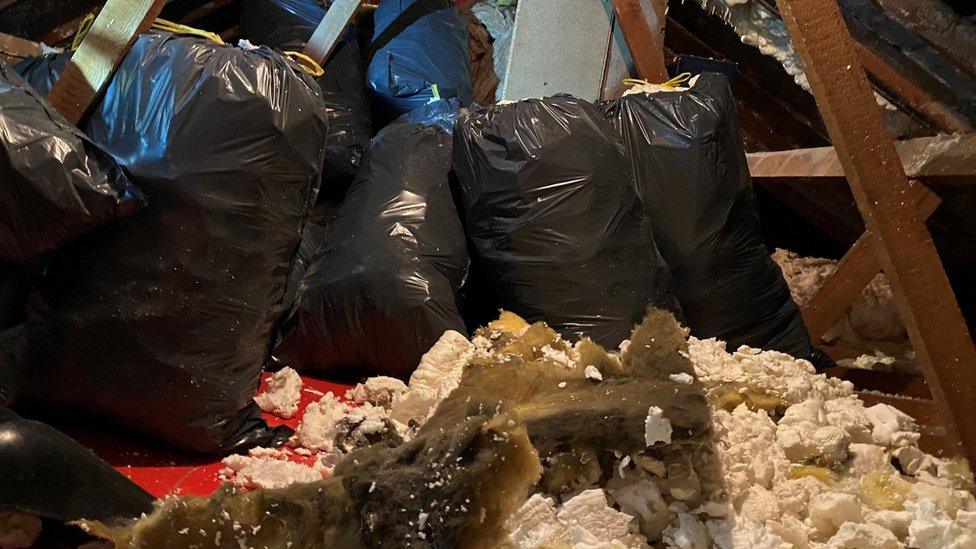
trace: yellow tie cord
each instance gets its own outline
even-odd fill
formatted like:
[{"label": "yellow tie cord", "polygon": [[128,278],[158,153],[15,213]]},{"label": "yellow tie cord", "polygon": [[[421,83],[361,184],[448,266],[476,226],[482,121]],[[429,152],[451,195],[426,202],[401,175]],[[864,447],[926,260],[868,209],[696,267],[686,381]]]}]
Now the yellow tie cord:
[{"label": "yellow tie cord", "polygon": [[314,77],[318,77],[323,75],[325,71],[316,61],[307,55],[296,51],[284,51],[283,53],[294,60],[305,72]]},{"label": "yellow tie cord", "polygon": [[[670,90],[677,90],[679,85],[683,84],[690,80],[692,76],[690,72],[684,72],[657,86]],[[622,82],[626,85],[630,86],[645,85],[655,85],[643,79],[626,78]]]},{"label": "yellow tie cord", "polygon": [[[174,34],[195,36],[208,39],[220,45],[225,44],[218,34],[163,19],[157,18],[152,25],[153,29],[169,32]],[[293,59],[304,71],[314,77],[318,77],[324,75],[324,70],[318,63],[308,56],[299,52],[291,51],[284,51],[285,55]],[[76,51],[89,31],[95,19],[95,14],[88,14],[81,22],[72,42],[71,50]]]}]

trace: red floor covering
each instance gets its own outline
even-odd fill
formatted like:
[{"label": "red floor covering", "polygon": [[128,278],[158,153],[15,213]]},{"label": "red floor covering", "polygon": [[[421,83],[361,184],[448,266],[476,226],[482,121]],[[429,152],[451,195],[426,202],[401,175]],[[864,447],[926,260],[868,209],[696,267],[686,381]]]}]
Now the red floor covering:
[{"label": "red floor covering", "polygon": [[[127,433],[123,434],[112,430],[96,430],[73,427],[62,430],[92,450],[122,473],[155,497],[194,495],[210,495],[222,484],[217,474],[222,467],[219,458],[210,458],[183,454],[151,442],[138,439]],[[272,427],[283,424],[296,428],[307,404],[318,400],[328,390],[342,398],[349,386],[303,377],[304,385],[298,414],[287,421],[270,414],[264,414],[265,419]]]}]

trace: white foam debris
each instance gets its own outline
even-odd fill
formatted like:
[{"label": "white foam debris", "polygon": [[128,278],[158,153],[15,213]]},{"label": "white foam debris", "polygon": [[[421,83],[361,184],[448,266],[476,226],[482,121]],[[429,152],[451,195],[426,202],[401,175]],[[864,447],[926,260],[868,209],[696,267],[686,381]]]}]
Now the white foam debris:
[{"label": "white foam debris", "polygon": [[877,365],[880,364],[886,366],[890,366],[895,363],[897,359],[895,357],[889,356],[880,350],[876,349],[874,353],[861,355],[854,359],[851,363],[851,367],[861,369],[879,369]]},{"label": "white foam debris", "polygon": [[830,538],[826,544],[825,549],[862,549],[866,548],[889,549],[899,549],[903,546],[891,531],[879,525],[868,523],[844,522],[834,536]]},{"label": "white foam debris", "polygon": [[476,352],[475,346],[463,335],[455,331],[446,331],[428,352],[423,356],[419,365],[410,378],[408,390],[395,396],[391,405],[390,418],[403,425],[422,424],[433,413],[439,403],[445,398],[458,386],[464,367]]},{"label": "white foam debris", "polygon": [[550,360],[555,363],[568,369],[572,369],[576,367],[576,360],[565,351],[564,350],[556,349],[549,345],[545,345],[541,349],[542,356]]},{"label": "white foam debris", "polygon": [[288,460],[284,453],[276,454],[264,452],[253,453],[249,455],[232,455],[221,460],[224,467],[219,474],[222,479],[232,482],[236,486],[244,488],[281,488],[296,483],[306,483],[320,480],[330,472],[316,462],[309,465]]},{"label": "white foam debris", "polygon": [[508,539],[515,548],[536,548],[556,546],[569,546],[575,549],[642,548],[647,545],[643,538],[630,532],[630,527],[633,517],[609,507],[604,490],[593,489],[584,491],[565,502],[558,511],[552,499],[535,493],[505,522]]},{"label": "white foam debris", "polygon": [[870,407],[865,410],[866,415],[873,425],[872,436],[875,443],[892,448],[916,445],[920,437],[917,425],[913,418],[888,404],[881,403]]},{"label": "white foam debris", "polygon": [[267,381],[266,391],[255,395],[254,400],[262,410],[288,420],[297,413],[302,389],[302,381],[298,373],[290,367],[285,367],[270,376]]},{"label": "white foam debris", "polygon": [[584,376],[589,380],[598,382],[603,380],[603,376],[597,367],[592,365],[587,365],[584,370]]},{"label": "white foam debris", "polygon": [[584,491],[565,502],[562,507],[557,513],[557,519],[567,526],[580,528],[597,540],[605,542],[619,541],[628,546],[638,546],[643,547],[646,543],[641,540],[638,544],[635,536],[630,535],[630,524],[634,517],[614,509],[608,505],[606,495],[602,489],[590,489]]},{"label": "white foam debris", "polygon": [[649,447],[659,442],[671,443],[672,427],[670,420],[664,417],[662,408],[651,406],[645,419],[644,432],[645,443]]},{"label": "white foam debris", "polygon": [[346,393],[346,398],[359,405],[367,403],[378,406],[389,407],[396,396],[400,395],[407,390],[407,385],[400,380],[395,378],[384,376],[370,377],[363,383],[358,384]]},{"label": "white foam debris", "polygon": [[824,537],[832,537],[845,522],[864,522],[862,507],[857,496],[852,494],[840,492],[826,492],[812,499],[809,509],[809,519],[812,526]]},{"label": "white foam debris", "polygon": [[917,501],[906,502],[906,508],[913,512],[913,520],[909,527],[908,545],[920,549],[950,548],[959,549],[976,547],[976,510],[957,510],[954,517],[941,509],[938,501],[928,498],[924,498]]},{"label": "white foam debris", "polygon": [[776,436],[777,443],[784,451],[787,458],[794,462],[816,461],[829,464],[837,464],[847,459],[847,449],[850,443],[850,437],[845,430],[830,423],[824,405],[824,401],[819,399],[810,399],[789,407],[777,425]]},{"label": "white foam debris", "polygon": [[296,430],[294,437],[298,445],[313,451],[323,451],[327,452],[332,450],[339,431],[339,423],[351,409],[349,405],[343,402],[330,391],[323,396],[320,400],[309,405],[306,409],[301,422]]},{"label": "white foam debris", "polygon": [[825,400],[853,395],[853,385],[848,381],[843,381],[818,374],[809,362],[777,351],[764,351],[744,346],[731,353],[726,352],[724,342],[713,338],[702,340],[690,337],[688,355],[694,364],[696,377],[702,382],[708,393],[720,392],[730,386],[778,397],[788,405],[796,404],[810,398]]},{"label": "white foam debris", "polygon": [[693,376],[685,372],[679,372],[681,373],[670,374],[669,379],[677,383],[686,384],[691,384],[694,380]]},{"label": "white foam debris", "polygon": [[506,530],[510,541],[514,547],[539,547],[547,543],[568,543],[568,535],[564,525],[559,522],[553,500],[540,494],[534,494],[506,521]]}]

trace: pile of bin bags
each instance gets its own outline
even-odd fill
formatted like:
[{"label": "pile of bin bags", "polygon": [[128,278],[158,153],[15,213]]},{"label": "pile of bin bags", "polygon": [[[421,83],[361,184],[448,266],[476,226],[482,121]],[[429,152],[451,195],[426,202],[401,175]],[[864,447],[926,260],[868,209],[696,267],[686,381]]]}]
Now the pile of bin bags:
[{"label": "pile of bin bags", "polygon": [[[247,49],[217,44],[205,39],[153,32],[140,37],[122,63],[84,128],[90,143],[76,130],[62,130],[64,145],[92,175],[92,181],[47,177],[38,181],[62,194],[78,188],[101,199],[74,208],[100,220],[126,210],[99,204],[140,196],[126,179],[94,179],[98,173],[114,174],[113,157],[148,199],[146,207],[116,222],[105,224],[61,246],[51,255],[31,304],[26,329],[27,345],[20,390],[25,401],[71,404],[188,449],[206,452],[224,452],[285,438],[289,433],[266,428],[252,399],[268,357],[274,328],[285,307],[283,298],[306,222],[319,190],[328,117],[317,84],[293,61],[267,48]],[[4,214],[22,207],[42,226],[65,224],[53,214],[32,204],[30,179],[3,201]],[[65,62],[57,58],[22,66],[30,80],[47,80]],[[23,165],[41,164],[49,150],[8,148],[4,171],[18,155],[33,154]],[[33,95],[36,118],[48,117],[67,127]],[[4,121],[18,111],[3,104]],[[45,187],[44,199],[58,195]],[[83,170],[71,169],[70,175],[79,178]]]},{"label": "pile of bin bags", "polygon": [[[406,377],[423,353],[447,329],[463,331],[474,301],[511,310],[532,321],[545,320],[568,339],[586,336],[607,347],[617,348],[649,305],[670,309],[682,317],[697,337],[721,337],[734,349],[743,344],[782,351],[826,365],[825,359],[815,353],[785,282],[764,245],[731,94],[724,76],[705,74],[688,91],[633,95],[597,106],[569,96],[528,100],[460,113],[449,140],[451,106],[435,104],[404,117],[377,136],[370,145],[359,177],[299,286],[296,305],[285,322],[274,355],[279,362],[332,378],[383,374]],[[466,276],[465,239],[473,267]],[[457,180],[451,202],[450,168]]]}]

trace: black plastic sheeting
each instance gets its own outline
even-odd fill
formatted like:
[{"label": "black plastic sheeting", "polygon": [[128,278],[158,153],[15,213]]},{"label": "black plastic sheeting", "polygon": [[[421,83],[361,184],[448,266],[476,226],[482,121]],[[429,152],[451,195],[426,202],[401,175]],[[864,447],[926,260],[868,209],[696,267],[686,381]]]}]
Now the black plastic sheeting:
[{"label": "black plastic sheeting", "polygon": [[472,89],[466,20],[448,0],[383,0],[374,13],[374,33],[370,49],[367,53],[367,84],[373,101],[374,115],[382,124],[423,105],[436,98],[430,86],[437,85],[439,99],[458,98],[464,106],[472,102]]},{"label": "black plastic sheeting", "polygon": [[[326,140],[325,168],[323,174],[322,195],[341,199],[349,184],[360,168],[363,152],[372,136],[372,126],[369,102],[366,95],[362,57],[356,37],[355,29],[350,29],[323,66],[325,73],[314,79],[320,86],[328,117],[328,132]],[[286,51],[302,51],[315,29],[326,13],[326,8],[315,0],[248,0],[243,3],[239,26],[239,35],[257,45],[264,45]]]},{"label": "black plastic sheeting", "polygon": [[0,509],[12,509],[38,516],[63,521],[73,521],[83,519],[111,522],[137,518],[144,513],[152,513],[154,498],[89,450],[66,435],[43,423],[22,418],[10,410],[0,406]]},{"label": "black plastic sheeting", "polygon": [[324,242],[314,258],[299,288],[297,304],[285,326],[284,335],[274,353],[276,361],[296,368],[342,378],[373,375],[410,376],[424,354],[446,330],[466,331],[457,306],[457,293],[467,275],[468,263],[464,234],[450,188],[451,138],[449,130],[460,105],[452,100],[433,103],[407,115],[382,130],[369,145],[362,168]]},{"label": "black plastic sheeting", "polygon": [[604,105],[613,123],[621,130],[633,164],[638,190],[650,215],[659,248],[672,271],[675,295],[680,303],[688,326],[695,337],[723,339],[732,351],[742,345],[781,351],[804,359],[824,360],[813,348],[799,312],[778,266],[773,262],[763,240],[758,212],[739,129],[735,105],[726,77],[715,73],[703,73],[688,91],[632,94]]},{"label": "black plastic sheeting", "polygon": [[43,252],[51,250],[99,225],[132,213],[145,205],[145,197],[129,180],[114,160],[53,109],[15,72],[0,65],[0,195],[0,261],[23,262]]},{"label": "black plastic sheeting", "polygon": [[564,336],[575,339],[585,335],[610,348],[616,348],[642,318],[648,305],[674,309],[668,270],[655,245],[654,237],[633,186],[633,179],[619,134],[592,104],[569,96],[557,96],[490,107],[459,118],[454,136],[454,167],[459,178],[468,234],[499,305],[532,321],[544,320]]},{"label": "black plastic sheeting", "polygon": [[126,57],[87,125],[88,135],[118,160],[150,198],[149,207],[115,224],[101,228],[61,248],[51,264],[28,323],[30,374],[25,393],[41,400],[78,406],[187,449],[204,452],[230,452],[287,435],[285,430],[268,430],[252,400],[270,350],[272,335],[304,226],[319,186],[327,118],[316,85],[296,64],[266,48],[249,51],[196,38],[151,32],[140,37]]}]

